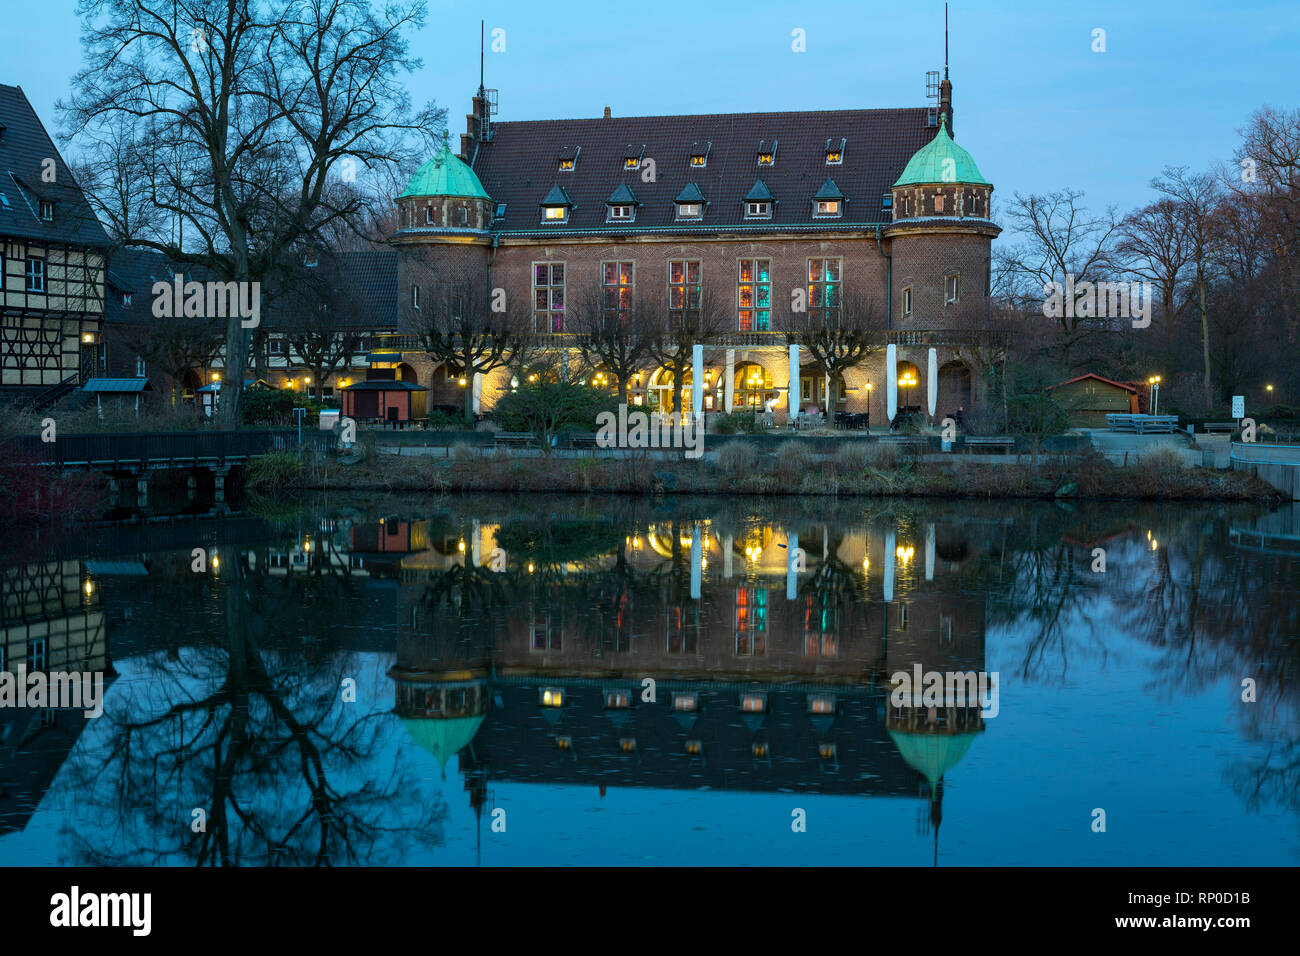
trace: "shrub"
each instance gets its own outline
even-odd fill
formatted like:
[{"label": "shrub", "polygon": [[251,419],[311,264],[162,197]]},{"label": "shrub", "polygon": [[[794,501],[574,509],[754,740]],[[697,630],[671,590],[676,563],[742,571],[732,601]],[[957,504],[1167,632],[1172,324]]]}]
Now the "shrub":
[{"label": "shrub", "polygon": [[1139,461],[1142,468],[1161,474],[1177,473],[1185,468],[1185,459],[1178,449],[1165,445],[1142,452]]},{"label": "shrub", "polygon": [[296,455],[286,452],[275,452],[253,459],[248,466],[247,485],[249,489],[264,493],[275,494],[301,486],[304,473],[303,463]]},{"label": "shrub", "polygon": [[775,451],[776,461],[776,471],[782,478],[788,480],[801,481],[803,476],[813,467],[818,460],[818,456],[804,443],[797,441],[785,441],[780,444]]},{"label": "shrub", "polygon": [[764,427],[754,412],[750,410],[719,414],[713,417],[712,422],[714,430],[720,434],[730,434],[734,433],[753,434],[764,431]]},{"label": "shrub", "polygon": [[722,446],[717,453],[717,463],[724,473],[733,476],[742,476],[753,473],[757,466],[758,460],[758,454],[756,450],[750,443],[742,441],[732,441]]},{"label": "shrub", "polygon": [[463,416],[451,414],[441,408],[432,408],[428,414],[427,421],[429,429],[456,429],[463,428],[465,424]]},{"label": "shrub", "polygon": [[899,449],[895,445],[869,440],[841,446],[837,454],[837,463],[843,468],[861,473],[869,468],[880,470],[891,470],[897,467],[899,459]]},{"label": "shrub", "polygon": [[478,456],[477,447],[471,444],[464,442],[458,442],[449,449],[449,457],[455,461],[460,462],[475,460]]},{"label": "shrub", "polygon": [[241,399],[241,412],[243,423],[249,425],[283,426],[296,424],[297,419],[293,411],[295,407],[305,408],[304,427],[315,424],[325,404],[305,393],[284,389],[246,388]]}]

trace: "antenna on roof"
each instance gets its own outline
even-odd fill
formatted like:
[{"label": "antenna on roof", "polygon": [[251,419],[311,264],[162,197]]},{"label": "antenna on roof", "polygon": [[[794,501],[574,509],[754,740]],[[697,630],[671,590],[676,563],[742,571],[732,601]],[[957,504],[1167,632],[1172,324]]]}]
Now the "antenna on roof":
[{"label": "antenna on roof", "polygon": [[482,96],[485,88],[484,79],[484,58],[485,22],[481,19],[480,24],[480,96]]},{"label": "antenna on roof", "polygon": [[948,3],[945,2],[945,57],[944,78],[946,81],[949,77],[948,60]]}]

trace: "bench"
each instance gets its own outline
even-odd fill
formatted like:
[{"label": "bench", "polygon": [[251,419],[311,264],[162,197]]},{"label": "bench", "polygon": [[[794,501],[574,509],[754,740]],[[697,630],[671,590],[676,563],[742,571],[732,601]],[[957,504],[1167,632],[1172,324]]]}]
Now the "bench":
[{"label": "bench", "polygon": [[1174,415],[1167,416],[1135,414],[1106,414],[1108,430],[1118,432],[1128,432],[1137,434],[1156,433],[1173,433],[1177,428],[1178,417]]},{"label": "bench", "polygon": [[594,449],[598,447],[596,434],[570,434],[568,438],[569,447],[576,449]]},{"label": "bench", "polygon": [[1202,428],[1206,433],[1221,432],[1230,433],[1235,431],[1240,427],[1238,422],[1206,422]]},{"label": "bench", "polygon": [[998,450],[1008,454],[1015,448],[1016,440],[1013,436],[968,436],[963,439],[964,446],[974,451],[984,448]]},{"label": "bench", "polygon": [[536,445],[536,437],[531,433],[496,432],[494,436],[494,443],[496,447],[531,447]]}]

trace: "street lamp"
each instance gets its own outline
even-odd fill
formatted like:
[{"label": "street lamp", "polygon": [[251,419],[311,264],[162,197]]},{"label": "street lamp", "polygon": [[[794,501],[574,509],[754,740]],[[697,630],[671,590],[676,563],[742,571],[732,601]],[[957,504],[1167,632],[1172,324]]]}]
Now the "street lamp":
[{"label": "street lamp", "polygon": [[1151,402],[1151,410],[1150,414],[1156,415],[1158,407],[1158,391],[1161,380],[1161,376],[1153,376],[1148,379],[1148,384],[1150,388]]},{"label": "street lamp", "polygon": [[[899,380],[898,385],[904,389],[907,390],[918,384],[918,380],[911,371],[905,373]],[[905,394],[904,403],[904,409],[910,408],[910,390]],[[910,412],[906,413],[910,416]]]}]

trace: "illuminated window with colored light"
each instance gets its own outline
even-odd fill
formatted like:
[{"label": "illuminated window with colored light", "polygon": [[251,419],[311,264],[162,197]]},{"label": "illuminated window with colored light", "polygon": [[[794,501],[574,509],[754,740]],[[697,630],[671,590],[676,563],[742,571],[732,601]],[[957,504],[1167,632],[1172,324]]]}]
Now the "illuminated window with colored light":
[{"label": "illuminated window with colored light", "polygon": [[694,168],[702,168],[706,166],[707,162],[707,157],[702,154],[693,154],[690,159],[690,165]]},{"label": "illuminated window with colored light", "polygon": [[696,712],[699,708],[699,703],[698,694],[694,693],[674,693],[672,706],[674,711],[679,712]]},{"label": "illuminated window with colored light", "polygon": [[568,207],[562,206],[548,206],[544,208],[544,219],[548,221],[556,221],[561,222],[567,220],[568,211]]},{"label": "illuminated window with colored light", "polygon": [[760,152],[758,155],[758,165],[763,166],[770,166],[774,164],[774,153],[770,152]]},{"label": "illuminated window with colored light", "polygon": [[841,209],[841,204],[839,200],[818,200],[816,206],[816,215],[820,217],[836,217],[840,215]]},{"label": "illuminated window with colored light", "polygon": [[700,756],[702,753],[702,741],[698,740],[688,740],[685,745],[686,754],[693,756]]},{"label": "illuminated window with colored light", "polygon": [[693,323],[698,322],[702,298],[701,265],[699,260],[671,260],[668,264],[668,301],[669,315],[674,327],[681,328],[683,323]]},{"label": "illuminated window with colored light", "polygon": [[826,163],[829,165],[833,165],[842,164],[843,154],[841,150],[837,149],[827,150],[826,157]]},{"label": "illuminated window with colored light", "polygon": [[769,331],[771,314],[771,286],[770,259],[742,259],[738,265],[738,281],[737,294],[739,331]]},{"label": "illuminated window with colored light", "polygon": [[635,753],[637,746],[635,738],[620,738],[619,745],[620,753],[625,754],[630,754]]},{"label": "illuminated window with colored light", "polygon": [[698,607],[694,606],[685,607],[678,605],[668,608],[666,623],[666,650],[670,655],[697,654],[700,623]]},{"label": "illuminated window with colored light", "polygon": [[560,160],[559,167],[561,171],[572,171],[575,166],[575,159],[570,158]]},{"label": "illuminated window with colored light", "polygon": [[627,156],[624,161],[624,170],[634,170],[639,168],[640,164],[640,156]]},{"label": "illuminated window with colored light", "polygon": [[810,327],[817,328],[838,328],[841,311],[839,288],[841,277],[841,260],[837,258],[814,258],[808,260],[808,311]]},{"label": "illuminated window with colored light", "polygon": [[736,589],[734,624],[735,657],[752,657],[765,655],[768,617],[767,598],[767,589],[762,587],[741,586]]},{"label": "illuminated window with colored light", "polygon": [[560,333],[564,331],[566,270],[564,263],[533,263],[534,330],[539,333]]},{"label": "illuminated window with colored light", "polygon": [[634,287],[634,263],[630,261],[602,262],[602,308],[606,318],[613,317],[623,320],[632,307]]}]

